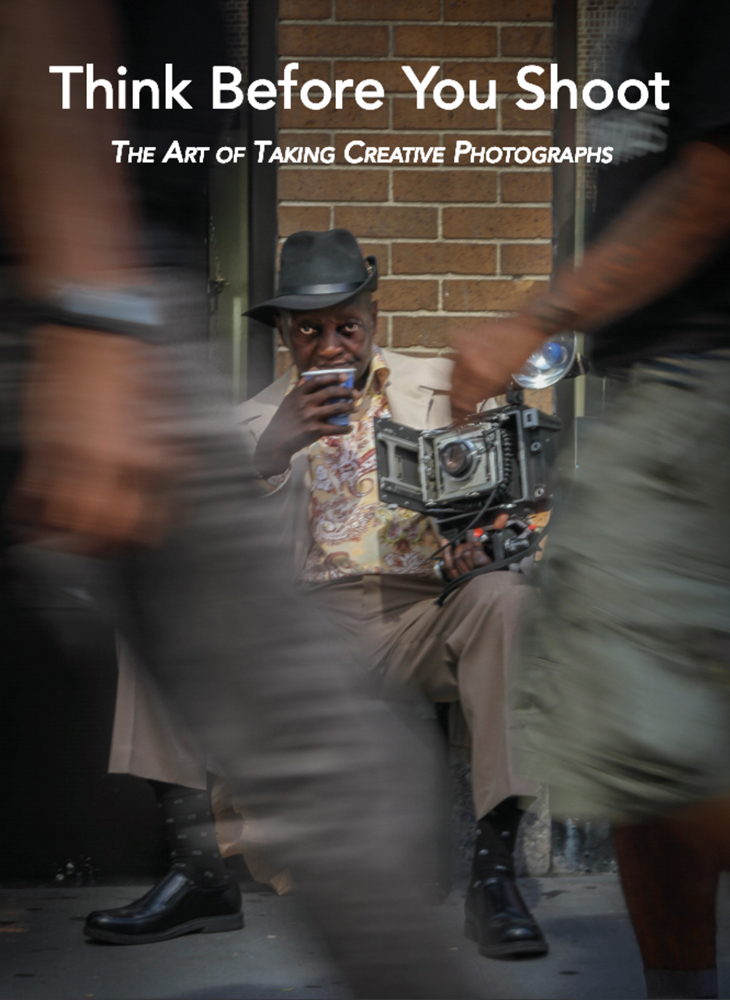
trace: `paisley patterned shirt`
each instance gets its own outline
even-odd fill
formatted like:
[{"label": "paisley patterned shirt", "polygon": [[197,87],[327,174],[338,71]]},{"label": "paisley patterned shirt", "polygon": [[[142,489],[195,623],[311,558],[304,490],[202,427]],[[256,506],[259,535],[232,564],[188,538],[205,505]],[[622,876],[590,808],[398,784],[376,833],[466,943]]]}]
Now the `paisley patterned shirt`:
[{"label": "paisley patterned shirt", "polygon": [[351,416],[353,430],[349,435],[324,437],[309,447],[311,486],[309,520],[313,544],[303,569],[302,580],[310,584],[327,582],[351,576],[371,574],[397,574],[434,578],[434,561],[430,558],[439,547],[438,536],[430,518],[403,508],[392,508],[379,501],[374,432],[374,418],[390,416],[384,389],[390,370],[377,347],[373,353],[368,380],[358,408]]}]

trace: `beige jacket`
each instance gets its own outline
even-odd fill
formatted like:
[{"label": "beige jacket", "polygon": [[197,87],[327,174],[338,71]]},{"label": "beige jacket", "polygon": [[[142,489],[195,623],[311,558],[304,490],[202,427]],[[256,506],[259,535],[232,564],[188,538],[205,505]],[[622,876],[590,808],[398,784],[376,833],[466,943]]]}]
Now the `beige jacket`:
[{"label": "beige jacket", "polygon": [[[192,787],[205,788],[206,760],[168,705],[156,685],[125,642],[118,641],[119,682],[109,770]],[[384,350],[383,354],[391,372],[385,390],[394,420],[419,428],[443,426],[450,422],[449,391],[452,362],[442,358],[421,359]],[[281,487],[262,501],[273,505],[275,517],[292,557],[292,569],[298,577],[311,546],[308,519],[310,481],[307,451],[303,450],[292,459],[292,474]],[[290,383],[288,372],[255,397],[240,406],[239,411],[248,447],[252,456],[258,439],[278,408]]]},{"label": "beige jacket", "polygon": [[[453,362],[442,357],[422,358],[400,354],[380,348],[391,373],[384,388],[393,419],[408,426],[420,429],[442,427],[451,422],[449,395]],[[308,518],[310,487],[309,462],[306,448],[292,457],[290,476],[278,489],[266,496],[265,501],[274,507],[274,521],[280,525],[282,542],[291,554],[293,575],[299,576],[312,544]],[[250,454],[254,453],[258,440],[279,407],[290,384],[291,374],[287,372],[271,385],[239,407],[240,418]]]}]

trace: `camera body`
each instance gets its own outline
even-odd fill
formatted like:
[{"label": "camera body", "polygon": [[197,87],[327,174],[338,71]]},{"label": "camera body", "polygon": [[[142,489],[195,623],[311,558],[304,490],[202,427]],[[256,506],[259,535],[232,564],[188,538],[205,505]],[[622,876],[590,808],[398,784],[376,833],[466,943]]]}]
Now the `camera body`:
[{"label": "camera body", "polygon": [[444,537],[450,540],[462,533],[466,524],[471,528],[490,524],[498,513],[507,512],[515,518],[550,508],[555,490],[554,472],[560,419],[517,401],[498,408],[473,415],[466,424],[433,430],[416,430],[385,418],[375,419],[375,435],[380,498],[383,503],[401,506],[434,516]]}]

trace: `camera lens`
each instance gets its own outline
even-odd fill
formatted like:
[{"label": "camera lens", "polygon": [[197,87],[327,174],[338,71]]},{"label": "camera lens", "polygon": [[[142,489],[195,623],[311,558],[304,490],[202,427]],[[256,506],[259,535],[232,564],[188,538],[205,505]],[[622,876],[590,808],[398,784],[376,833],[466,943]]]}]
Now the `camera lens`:
[{"label": "camera lens", "polygon": [[472,470],[474,459],[474,446],[469,442],[461,440],[455,440],[445,445],[439,452],[439,460],[442,470],[453,479],[465,478]]}]

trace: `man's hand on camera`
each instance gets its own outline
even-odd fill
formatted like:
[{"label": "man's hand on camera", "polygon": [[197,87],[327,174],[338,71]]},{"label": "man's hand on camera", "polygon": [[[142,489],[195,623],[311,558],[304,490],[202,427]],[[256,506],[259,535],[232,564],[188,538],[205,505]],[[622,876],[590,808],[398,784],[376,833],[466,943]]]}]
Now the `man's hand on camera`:
[{"label": "man's hand on camera", "polygon": [[[490,565],[492,560],[485,551],[481,541],[475,539],[470,532],[471,538],[453,548],[450,544],[444,549],[442,555],[447,580],[454,580],[478,568]],[[491,527],[497,530],[504,528],[509,520],[509,516],[506,512],[498,515]]]},{"label": "man's hand on camera", "polygon": [[454,580],[480,567],[489,565],[491,560],[485,552],[481,543],[477,541],[468,541],[457,545],[455,549],[450,546],[444,549],[442,555],[444,565],[445,575],[448,580]]},{"label": "man's hand on camera", "polygon": [[352,426],[328,423],[327,419],[334,415],[351,413],[355,405],[356,391],[342,384],[348,377],[344,374],[329,374],[300,379],[294,389],[286,395],[275,415],[259,439],[254,457],[254,465],[259,475],[265,479],[285,473],[293,455],[324,436],[349,434]]}]

